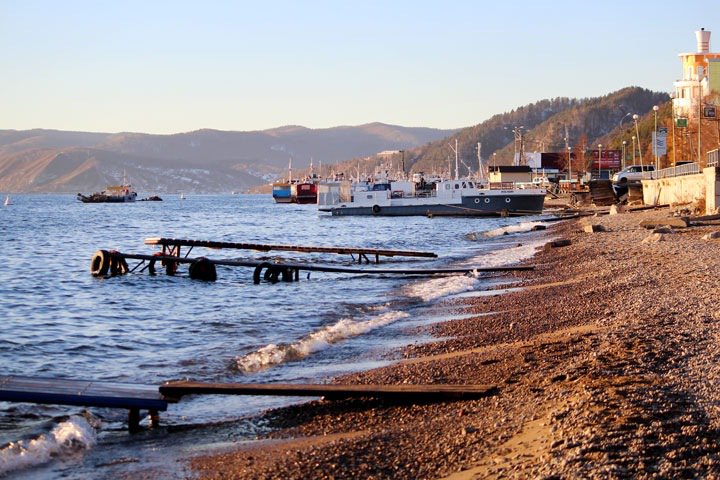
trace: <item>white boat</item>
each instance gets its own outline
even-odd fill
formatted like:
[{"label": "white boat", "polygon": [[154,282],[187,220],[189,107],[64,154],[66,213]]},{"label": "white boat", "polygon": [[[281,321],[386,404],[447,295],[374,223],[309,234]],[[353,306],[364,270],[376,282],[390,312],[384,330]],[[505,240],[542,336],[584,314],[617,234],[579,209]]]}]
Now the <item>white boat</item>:
[{"label": "white boat", "polygon": [[339,216],[346,215],[403,216],[421,215],[428,216],[485,216],[530,215],[542,213],[546,191],[531,184],[518,184],[510,182],[487,183],[465,178],[460,179],[427,181],[421,177],[418,182],[405,180],[376,183],[354,184],[348,181],[327,183],[319,183],[318,188],[318,210]]},{"label": "white boat", "polygon": [[11,202],[10,197],[11,196],[7,195],[4,202],[4,206],[12,205],[11,204]]},{"label": "white boat", "polygon": [[181,201],[182,200],[186,200],[184,199],[186,198],[183,192],[181,192],[179,197]]}]

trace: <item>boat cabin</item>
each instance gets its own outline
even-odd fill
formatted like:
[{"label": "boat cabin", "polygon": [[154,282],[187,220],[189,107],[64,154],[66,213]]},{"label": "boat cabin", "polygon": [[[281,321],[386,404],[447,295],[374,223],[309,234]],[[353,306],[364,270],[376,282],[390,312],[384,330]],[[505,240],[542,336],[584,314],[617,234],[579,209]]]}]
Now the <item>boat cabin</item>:
[{"label": "boat cabin", "polygon": [[492,183],[531,183],[533,178],[532,169],[529,165],[512,166],[500,165],[491,166],[489,168],[489,181]]}]

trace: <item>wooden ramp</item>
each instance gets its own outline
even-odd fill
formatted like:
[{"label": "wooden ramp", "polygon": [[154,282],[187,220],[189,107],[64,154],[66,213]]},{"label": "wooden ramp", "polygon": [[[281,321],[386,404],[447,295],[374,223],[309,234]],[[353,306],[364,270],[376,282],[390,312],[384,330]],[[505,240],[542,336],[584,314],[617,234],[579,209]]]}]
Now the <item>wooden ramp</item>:
[{"label": "wooden ramp", "polygon": [[186,381],[164,383],[159,389],[162,394],[170,398],[179,398],[186,395],[209,394],[232,395],[257,395],[290,396],[323,397],[327,399],[336,399],[369,397],[390,399],[396,401],[414,402],[456,399],[474,399],[495,395],[498,391],[495,386],[479,385],[460,385],[434,384],[416,385],[406,384],[398,385],[326,384],[264,384],[224,383],[218,384]]},{"label": "wooden ramp", "polygon": [[152,423],[157,425],[158,419],[158,411],[165,411],[172,400],[164,398],[156,386],[109,382],[103,382],[54,378],[15,376],[0,376],[0,401],[7,401],[29,403],[66,405],[112,408],[121,408],[129,410],[129,427],[131,431],[136,431],[139,427],[139,410],[148,410]]},{"label": "wooden ramp", "polygon": [[364,260],[369,263],[368,255],[375,256],[375,263],[379,263],[379,256],[385,256],[389,257],[400,256],[413,257],[436,258],[437,254],[432,252],[366,248],[358,247],[330,247],[314,246],[280,245],[228,242],[155,237],[145,239],[145,245],[161,245],[164,253],[177,253],[181,246],[194,247],[202,247],[216,249],[245,249],[266,252],[273,251],[291,251],[309,253],[331,253],[357,255],[359,264]]}]

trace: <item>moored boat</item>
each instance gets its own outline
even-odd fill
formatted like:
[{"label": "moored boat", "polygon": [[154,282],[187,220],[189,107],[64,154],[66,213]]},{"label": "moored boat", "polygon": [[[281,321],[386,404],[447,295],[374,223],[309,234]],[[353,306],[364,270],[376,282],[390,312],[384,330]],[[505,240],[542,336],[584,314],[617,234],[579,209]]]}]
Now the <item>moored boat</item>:
[{"label": "moored boat", "polygon": [[422,215],[427,216],[487,216],[530,215],[542,213],[546,191],[531,184],[517,184],[510,182],[487,183],[466,178],[453,180],[440,180],[429,182],[422,180],[418,182],[406,180],[360,185],[349,182],[321,183],[318,187],[318,210],[338,216],[347,215],[404,216]]},{"label": "moored boat", "polygon": [[137,193],[133,191],[130,185],[124,183],[121,185],[108,186],[103,192],[97,192],[87,196],[80,193],[77,194],[77,199],[84,203],[119,203],[134,202],[137,197]]},{"label": "moored boat", "polygon": [[280,181],[272,184],[272,194],[273,198],[276,203],[292,203],[292,185],[290,182]]}]

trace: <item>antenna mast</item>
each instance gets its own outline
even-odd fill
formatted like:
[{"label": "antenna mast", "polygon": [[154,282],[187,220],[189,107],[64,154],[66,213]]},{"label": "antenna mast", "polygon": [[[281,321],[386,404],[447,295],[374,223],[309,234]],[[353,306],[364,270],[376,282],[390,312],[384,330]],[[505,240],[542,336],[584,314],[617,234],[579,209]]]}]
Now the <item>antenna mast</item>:
[{"label": "antenna mast", "polygon": [[455,147],[454,147],[450,144],[448,144],[455,154],[455,180],[458,180],[459,176],[459,166],[458,161],[459,163],[458,152],[458,141],[459,140],[455,139]]}]

